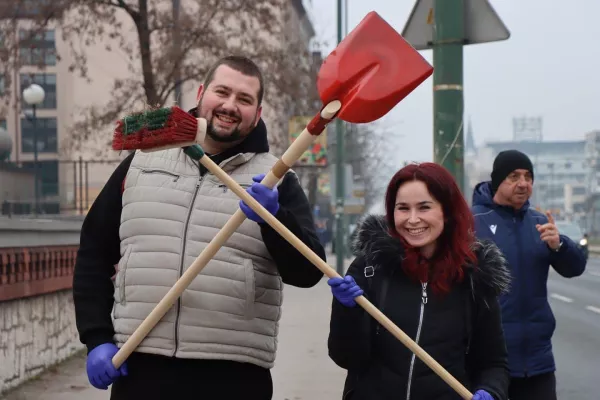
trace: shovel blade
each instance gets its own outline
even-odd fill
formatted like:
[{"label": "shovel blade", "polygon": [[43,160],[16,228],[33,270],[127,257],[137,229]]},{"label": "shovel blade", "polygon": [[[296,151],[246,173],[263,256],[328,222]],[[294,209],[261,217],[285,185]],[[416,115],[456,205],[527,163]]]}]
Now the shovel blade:
[{"label": "shovel blade", "polygon": [[317,79],[317,89],[324,105],[334,100],[340,100],[343,106],[336,117],[351,123],[363,123],[375,121],[386,114],[433,73],[433,67],[383,19],[375,12],[369,12],[354,30],[344,38],[336,48],[325,59],[319,71]]}]

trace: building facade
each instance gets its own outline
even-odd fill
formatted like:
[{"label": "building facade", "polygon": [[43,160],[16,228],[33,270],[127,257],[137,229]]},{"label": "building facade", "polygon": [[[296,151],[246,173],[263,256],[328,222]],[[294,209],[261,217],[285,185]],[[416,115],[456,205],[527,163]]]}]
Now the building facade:
[{"label": "building facade", "polygon": [[588,133],[585,136],[585,149],[584,158],[589,168],[587,178],[586,176],[586,181],[588,193],[593,194],[600,193],[600,131],[596,130]]},{"label": "building facade", "polygon": [[[52,204],[52,210],[58,205],[63,211],[85,212],[104,185],[111,173],[128,152],[106,151],[112,136],[111,126],[96,135],[102,140],[91,140],[90,145],[76,150],[66,149],[64,145],[73,133],[73,126],[80,118],[84,110],[109,103],[113,94],[112,87],[116,79],[130,79],[132,73],[128,67],[128,55],[119,50],[118,44],[107,50],[110,38],[86,46],[85,55],[87,59],[87,79],[70,71],[69,66],[75,61],[67,43],[62,40],[61,25],[49,25],[48,29],[33,38],[28,33],[28,21],[25,17],[19,23],[19,55],[21,67],[18,71],[14,71],[11,79],[9,105],[4,113],[0,113],[0,128],[4,128],[12,138],[12,150],[8,161],[28,171],[33,170],[34,146],[38,149],[38,172],[41,183],[40,188],[41,202]],[[303,38],[307,46],[315,33],[302,0],[288,0],[289,14],[292,21],[286,25],[290,35]],[[44,87],[45,97],[43,103],[36,107],[36,116],[34,120],[29,106],[22,101],[21,92],[32,82]],[[182,85],[181,99],[173,98],[171,104],[177,104],[186,110],[195,106],[197,89],[203,77],[195,81],[189,81]],[[280,117],[270,104],[273,100],[265,99],[263,117],[267,123]],[[133,25],[128,15],[117,13],[117,21],[123,24],[123,29],[131,29]],[[167,7],[171,4],[171,0],[162,0]],[[269,131],[277,135],[276,128]],[[0,83],[0,96],[2,96],[2,87]],[[285,40],[280,37],[272,40]],[[180,3],[185,7],[185,0]]]},{"label": "building facade", "polygon": [[[578,219],[586,213],[588,194],[596,190],[600,191],[600,131],[589,133],[584,140],[560,141],[544,141],[541,136],[541,119],[534,119],[534,135],[516,135],[517,140],[486,142],[477,148],[475,144],[472,126],[469,122],[465,139],[465,170],[466,182],[465,195],[470,202],[473,190],[478,182],[490,180],[494,159],[501,151],[515,149],[527,154],[534,166],[534,190],[530,201],[533,207],[542,210],[551,210],[559,216],[571,219]],[[597,166],[597,174],[593,166]]]},{"label": "building facade", "polygon": [[528,142],[519,141],[495,142],[486,142],[475,154],[471,154],[468,163],[471,168],[466,168],[472,190],[476,182],[490,179],[494,159],[501,151],[515,149],[527,154],[534,166],[534,189],[531,204],[536,208],[546,210],[550,209],[566,216],[577,215],[585,212],[585,206],[587,191],[589,171],[584,155],[586,144],[584,140],[578,141],[560,141]]}]

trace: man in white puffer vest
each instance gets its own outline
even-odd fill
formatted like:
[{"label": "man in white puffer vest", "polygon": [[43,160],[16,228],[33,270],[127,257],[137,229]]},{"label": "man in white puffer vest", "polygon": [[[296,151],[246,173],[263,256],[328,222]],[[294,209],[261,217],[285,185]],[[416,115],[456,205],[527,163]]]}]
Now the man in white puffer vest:
[{"label": "man in white puffer vest", "polygon": [[[136,152],[128,156],[116,169],[90,209],[83,225],[74,278],[73,291],[78,332],[88,351],[87,372],[91,385],[105,390],[112,385],[111,399],[220,399],[272,399],[273,388],[270,370],[274,364],[284,284],[307,288],[317,284],[324,275],[248,207],[218,179],[180,149],[147,153]],[[198,105],[189,113],[208,120],[208,131],[203,147],[207,154],[271,213],[325,261],[325,252],[317,237],[308,200],[294,172],[288,172],[278,187],[271,190],[260,184],[261,175],[267,173],[277,160],[269,151],[266,126],[261,118],[263,91],[262,73],[252,61],[242,57],[231,56],[219,60],[209,72],[198,93]],[[111,364],[112,357],[240,206],[248,218],[195,279],[175,304],[118,370]]]}]

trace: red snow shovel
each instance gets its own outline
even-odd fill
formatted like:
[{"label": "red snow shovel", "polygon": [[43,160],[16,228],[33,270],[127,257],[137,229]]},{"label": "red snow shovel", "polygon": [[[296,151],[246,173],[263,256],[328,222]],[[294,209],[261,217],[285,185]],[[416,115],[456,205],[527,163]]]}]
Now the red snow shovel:
[{"label": "red snow shovel", "polygon": [[393,107],[410,93],[432,74],[433,69],[429,63],[387,23],[375,12],[370,12],[361,22],[332,52],[325,60],[319,71],[317,85],[321,100],[326,104],[332,100],[341,100],[342,107],[336,118],[353,123],[365,123],[375,121],[389,112]]},{"label": "red snow shovel", "polygon": [[[432,67],[385,22],[373,11],[359,25],[338,47],[327,59],[319,72],[318,88],[325,107],[316,116],[263,180],[263,184],[273,187],[309,146],[314,139],[335,116],[351,122],[367,122],[375,120],[384,115],[432,73]],[[119,367],[168,310],[185,289],[225,242],[245,220],[245,215],[238,210],[122,347],[112,360],[115,367]],[[228,186],[289,242],[295,247],[323,272],[330,277],[339,275],[287,229],[207,157],[199,146],[194,151],[186,151],[188,155],[197,157],[205,166]],[[356,299],[359,304],[465,398],[468,391],[366,299],[362,296]],[[186,146],[202,135],[205,124],[197,122],[198,135],[195,130],[184,133]],[[181,143],[166,145],[155,138],[162,133],[158,130],[153,133],[153,140],[159,148],[179,147]],[[139,135],[136,139],[147,152],[149,147],[144,145],[144,138]],[[378,43],[376,51],[370,52],[373,42]]]}]

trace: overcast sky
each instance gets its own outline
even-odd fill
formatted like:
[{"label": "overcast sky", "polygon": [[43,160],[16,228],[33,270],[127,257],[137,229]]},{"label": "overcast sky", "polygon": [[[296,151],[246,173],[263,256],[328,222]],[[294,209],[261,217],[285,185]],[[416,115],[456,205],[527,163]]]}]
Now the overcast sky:
[{"label": "overcast sky", "polygon": [[[510,140],[512,136],[512,118],[521,116],[542,117],[544,140],[582,139],[585,133],[600,128],[600,24],[598,20],[600,9],[600,0],[550,1],[544,0],[491,0],[492,5],[511,32],[511,38],[506,41],[465,46],[464,53],[465,123],[471,118],[477,146],[488,140]],[[400,146],[397,154],[401,161],[432,161],[432,129],[433,125],[432,78],[431,77],[381,120],[403,136],[397,140]],[[375,11],[400,33],[406,22],[415,0],[347,0],[349,29],[353,29],[368,12]],[[337,0],[305,0],[318,37],[329,42],[327,54],[336,46],[336,14]],[[424,50],[422,55],[432,64],[432,50]]]}]

